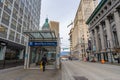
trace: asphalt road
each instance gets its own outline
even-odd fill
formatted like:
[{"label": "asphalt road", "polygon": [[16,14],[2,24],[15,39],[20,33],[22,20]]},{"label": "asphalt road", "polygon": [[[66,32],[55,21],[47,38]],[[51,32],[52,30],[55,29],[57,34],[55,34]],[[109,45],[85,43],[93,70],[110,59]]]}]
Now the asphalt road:
[{"label": "asphalt road", "polygon": [[[70,80],[74,80],[72,79],[77,80],[120,80],[120,66],[113,65],[107,64],[96,63],[88,62],[74,61],[64,61],[62,62],[62,66],[65,70],[66,69],[68,76],[69,74],[68,78],[72,77],[74,77]],[[67,80],[67,78],[65,79],[62,80]]]}]

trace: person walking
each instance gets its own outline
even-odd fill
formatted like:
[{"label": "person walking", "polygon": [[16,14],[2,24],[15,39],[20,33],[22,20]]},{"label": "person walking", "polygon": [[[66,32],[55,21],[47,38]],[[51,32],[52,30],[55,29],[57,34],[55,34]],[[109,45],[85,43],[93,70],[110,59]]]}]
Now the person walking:
[{"label": "person walking", "polygon": [[41,60],[42,61],[43,71],[44,72],[45,71],[45,67],[47,62],[47,58],[46,55],[44,55]]}]

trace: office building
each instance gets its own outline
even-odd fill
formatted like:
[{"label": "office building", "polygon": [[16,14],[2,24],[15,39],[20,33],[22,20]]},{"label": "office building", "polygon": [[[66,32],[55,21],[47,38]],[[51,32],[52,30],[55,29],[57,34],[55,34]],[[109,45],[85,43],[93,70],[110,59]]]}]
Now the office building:
[{"label": "office building", "polygon": [[37,30],[39,29],[40,17],[41,4],[41,0],[0,0],[0,68],[15,66],[21,64],[23,64],[24,58],[25,49],[27,44],[28,40],[24,34],[23,35],[24,30]]}]

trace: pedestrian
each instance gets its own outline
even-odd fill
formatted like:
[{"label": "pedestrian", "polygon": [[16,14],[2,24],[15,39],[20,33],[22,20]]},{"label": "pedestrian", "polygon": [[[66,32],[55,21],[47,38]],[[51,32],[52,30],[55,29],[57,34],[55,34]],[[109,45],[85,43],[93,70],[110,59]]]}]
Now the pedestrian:
[{"label": "pedestrian", "polygon": [[45,67],[47,62],[47,59],[46,55],[44,55],[41,60],[43,68],[43,73],[45,71]]}]

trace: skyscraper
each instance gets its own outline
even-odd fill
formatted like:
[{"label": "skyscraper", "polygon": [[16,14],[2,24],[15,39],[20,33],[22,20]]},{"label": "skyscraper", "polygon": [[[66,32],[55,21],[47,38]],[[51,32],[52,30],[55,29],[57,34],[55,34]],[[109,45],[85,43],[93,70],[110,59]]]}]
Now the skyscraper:
[{"label": "skyscraper", "polygon": [[[0,63],[0,68],[3,68],[5,66],[10,66],[6,64],[8,63],[6,62],[13,62],[10,64],[16,63],[13,61],[18,61],[18,63],[21,63],[21,60],[23,63],[23,58],[24,58],[23,56],[25,52],[25,48],[27,43],[27,39],[25,35],[23,35],[23,31],[26,30],[37,30],[39,29],[40,17],[41,4],[41,0],[0,0],[0,61],[1,59],[2,63]],[[12,66],[14,66],[13,64]]]}]

